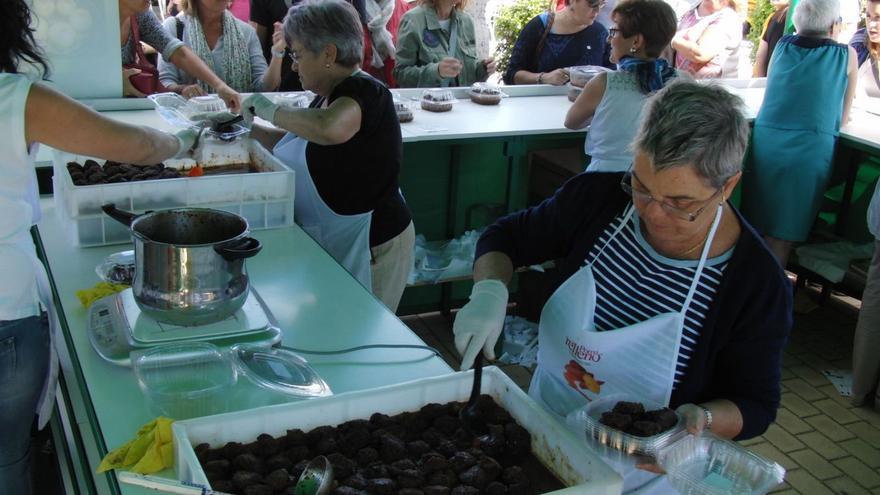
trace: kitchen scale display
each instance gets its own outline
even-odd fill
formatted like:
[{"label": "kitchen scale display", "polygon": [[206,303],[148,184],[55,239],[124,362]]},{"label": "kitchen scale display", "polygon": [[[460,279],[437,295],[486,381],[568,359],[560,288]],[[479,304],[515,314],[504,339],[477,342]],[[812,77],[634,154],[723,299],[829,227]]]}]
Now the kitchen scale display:
[{"label": "kitchen scale display", "polygon": [[252,287],[244,305],[229,318],[210,324],[198,326],[179,326],[157,321],[142,312],[136,303],[131,288],[93,302],[89,309],[87,332],[92,346],[103,359],[121,366],[131,366],[129,355],[131,351],[166,343],[189,340],[210,341],[218,346],[246,343],[271,346],[280,342],[282,336],[272,314],[258,293]]}]

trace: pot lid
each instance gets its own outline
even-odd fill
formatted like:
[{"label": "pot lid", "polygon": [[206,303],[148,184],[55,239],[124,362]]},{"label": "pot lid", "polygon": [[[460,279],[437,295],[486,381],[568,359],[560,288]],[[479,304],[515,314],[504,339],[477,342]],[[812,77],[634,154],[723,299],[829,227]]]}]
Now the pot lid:
[{"label": "pot lid", "polygon": [[332,392],[327,384],[303,358],[291,350],[250,344],[238,344],[230,348],[233,360],[239,372],[245,376],[258,386],[296,397],[308,398],[332,395]]}]

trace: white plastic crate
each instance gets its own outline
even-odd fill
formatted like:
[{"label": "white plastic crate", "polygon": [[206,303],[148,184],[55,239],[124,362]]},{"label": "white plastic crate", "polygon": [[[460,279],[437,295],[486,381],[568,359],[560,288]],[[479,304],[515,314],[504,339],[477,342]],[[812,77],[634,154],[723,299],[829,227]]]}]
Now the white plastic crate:
[{"label": "white plastic crate", "polygon": [[[279,438],[289,429],[297,428],[307,431],[319,426],[334,426],[353,419],[368,419],[375,412],[391,415],[417,410],[429,403],[464,402],[469,397],[473,381],[473,372],[460,372],[382,387],[309,400],[174,422],[173,427],[177,476],[179,480],[208,486],[209,482],[194,452],[194,446],[205,442],[212,447],[221,447],[231,441],[246,443],[253,441],[263,432]],[[530,398],[497,367],[488,367],[483,370],[482,393],[489,395],[532,434],[532,453],[568,487],[551,493],[555,495],[589,495],[620,494],[623,480],[557,420]]]},{"label": "white plastic crate", "polygon": [[[130,230],[101,211],[102,204],[113,203],[120,209],[140,213],[150,210],[188,206],[214,208],[239,214],[246,218],[251,230],[265,229],[289,226],[294,222],[294,173],[257,142],[244,137],[229,144],[210,143],[199,163],[204,167],[231,164],[249,160],[261,172],[223,175],[212,175],[81,186],[75,186],[66,168],[67,163],[73,161],[83,164],[89,157],[55,151],[53,184],[56,209],[76,246],[97,246],[130,242]],[[166,166],[186,170],[196,163],[190,159],[170,159],[163,161]]]}]

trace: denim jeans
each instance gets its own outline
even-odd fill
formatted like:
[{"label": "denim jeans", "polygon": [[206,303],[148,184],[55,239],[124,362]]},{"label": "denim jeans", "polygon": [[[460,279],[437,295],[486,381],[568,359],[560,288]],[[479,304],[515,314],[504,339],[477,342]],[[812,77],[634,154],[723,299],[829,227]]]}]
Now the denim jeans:
[{"label": "denim jeans", "polygon": [[37,405],[48,370],[50,351],[48,320],[44,317],[35,316],[21,319],[0,322],[0,493],[11,495],[31,495],[30,452],[30,435]]}]

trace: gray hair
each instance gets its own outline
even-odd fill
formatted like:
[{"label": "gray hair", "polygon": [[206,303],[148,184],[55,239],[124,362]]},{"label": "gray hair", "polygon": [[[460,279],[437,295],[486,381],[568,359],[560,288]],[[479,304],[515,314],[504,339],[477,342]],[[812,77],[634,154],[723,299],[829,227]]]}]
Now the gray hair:
[{"label": "gray hair", "polygon": [[749,127],[743,112],[744,104],[742,99],[719,86],[711,84],[702,84],[687,80],[681,80],[669,84],[649,99],[645,106],[639,131],[633,143],[634,150],[648,155],[656,171],[687,165],[693,166],[697,174],[713,187],[722,187],[728,179],[740,171],[749,136]]},{"label": "gray hair", "polygon": [[840,18],[840,4],[839,0],[800,0],[794,9],[793,20],[797,33],[802,35],[823,36],[827,36],[834,23]]},{"label": "gray hair", "polygon": [[284,21],[284,37],[289,47],[293,39],[302,43],[307,50],[313,54],[317,54],[328,44],[335,45],[337,50],[336,63],[345,67],[352,67],[360,64],[363,58],[364,40],[363,28],[357,12],[352,5],[342,0],[306,0],[290,9]]}]

